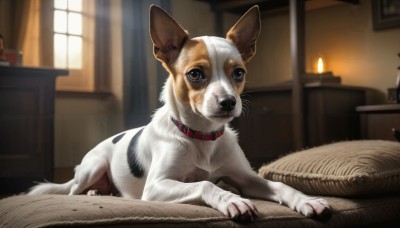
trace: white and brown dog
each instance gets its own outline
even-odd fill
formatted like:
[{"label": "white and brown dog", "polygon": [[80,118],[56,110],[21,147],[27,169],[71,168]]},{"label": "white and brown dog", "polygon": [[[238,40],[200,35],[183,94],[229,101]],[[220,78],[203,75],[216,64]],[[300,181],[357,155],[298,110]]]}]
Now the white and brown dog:
[{"label": "white and brown dog", "polygon": [[[247,161],[238,143],[236,133],[228,126],[228,122],[241,114],[242,106],[240,95],[243,90],[246,77],[246,64],[255,53],[256,41],[260,31],[259,10],[257,6],[252,7],[228,32],[226,38],[204,36],[190,39],[188,34],[173,18],[160,8],[153,5],[150,9],[150,33],[154,46],[154,54],[170,74],[163,91],[162,98],[164,105],[155,113],[151,122],[146,126],[126,131],[103,141],[85,155],[81,163],[75,170],[75,178],[64,184],[43,183],[33,187],[28,194],[38,194],[53,193],[75,195],[85,193],[96,188],[102,194],[118,193],[123,197],[154,201],[197,204],[206,204],[216,209],[225,215],[238,220],[252,220],[257,214],[257,209],[251,200],[242,197],[256,198],[278,202],[286,205],[307,217],[315,216],[320,217],[330,213],[330,207],[324,199],[308,196],[282,183],[269,181],[258,177]],[[241,192],[241,196],[222,189],[214,183],[221,180],[233,186]]]}]

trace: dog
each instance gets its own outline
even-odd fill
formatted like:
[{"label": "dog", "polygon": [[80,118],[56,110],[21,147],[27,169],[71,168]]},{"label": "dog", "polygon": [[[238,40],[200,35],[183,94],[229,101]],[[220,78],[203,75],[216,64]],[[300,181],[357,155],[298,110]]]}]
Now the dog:
[{"label": "dog", "polygon": [[[283,204],[308,217],[325,217],[332,211],[326,200],[306,195],[282,183],[266,180],[258,176],[252,169],[238,143],[236,132],[229,127],[228,123],[234,118],[240,116],[242,108],[241,94],[246,80],[246,63],[254,56],[256,49],[256,41],[260,32],[260,15],[258,5],[249,9],[228,32],[225,38],[205,36],[190,39],[188,34],[168,13],[153,4],[150,8],[150,32],[155,56],[169,73],[161,97],[164,105],[156,111],[150,123],[146,126],[126,131],[107,139],[99,144],[86,154],[80,164],[76,166],[74,178],[64,184],[42,183],[31,188],[28,194],[67,194],[72,195],[86,193],[90,195],[117,193],[123,197],[153,201],[196,204],[205,204],[238,221],[252,221],[258,214],[257,208],[249,198],[254,198],[273,201]],[[216,185],[220,180],[239,190],[240,195],[223,189]]]}]

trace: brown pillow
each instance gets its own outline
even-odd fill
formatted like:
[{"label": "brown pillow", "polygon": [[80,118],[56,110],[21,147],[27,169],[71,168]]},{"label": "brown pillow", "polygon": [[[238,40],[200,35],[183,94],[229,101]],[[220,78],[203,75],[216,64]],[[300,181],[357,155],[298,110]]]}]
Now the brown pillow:
[{"label": "brown pillow", "polygon": [[355,196],[396,192],[400,193],[400,143],[391,141],[373,140],[363,140],[359,141],[352,141],[342,142],[321,146],[290,154],[260,168],[259,175],[266,179],[283,182],[305,193],[316,195],[347,196]]}]

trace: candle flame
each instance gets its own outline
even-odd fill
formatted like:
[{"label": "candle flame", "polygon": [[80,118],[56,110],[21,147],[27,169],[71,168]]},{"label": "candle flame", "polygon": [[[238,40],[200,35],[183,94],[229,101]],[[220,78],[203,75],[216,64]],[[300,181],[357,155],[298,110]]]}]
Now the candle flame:
[{"label": "candle flame", "polygon": [[318,59],[317,68],[317,72],[320,74],[324,72],[324,66],[322,58],[321,57]]}]

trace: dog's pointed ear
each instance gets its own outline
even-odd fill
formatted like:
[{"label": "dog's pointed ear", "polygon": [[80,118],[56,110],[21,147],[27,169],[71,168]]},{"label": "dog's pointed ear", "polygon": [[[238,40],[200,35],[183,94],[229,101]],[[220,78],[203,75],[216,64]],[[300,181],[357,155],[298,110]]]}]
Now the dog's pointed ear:
[{"label": "dog's pointed ear", "polygon": [[245,62],[249,61],[254,55],[256,51],[256,41],[259,35],[261,26],[260,17],[259,7],[256,5],[249,9],[238,21],[228,32],[226,36],[226,39],[231,41],[238,49],[242,57]]},{"label": "dog's pointed ear", "polygon": [[166,64],[168,64],[176,60],[185,42],[189,39],[189,35],[169,14],[159,7],[155,5],[150,5],[150,34],[153,44],[153,49],[155,57],[160,60]]}]

